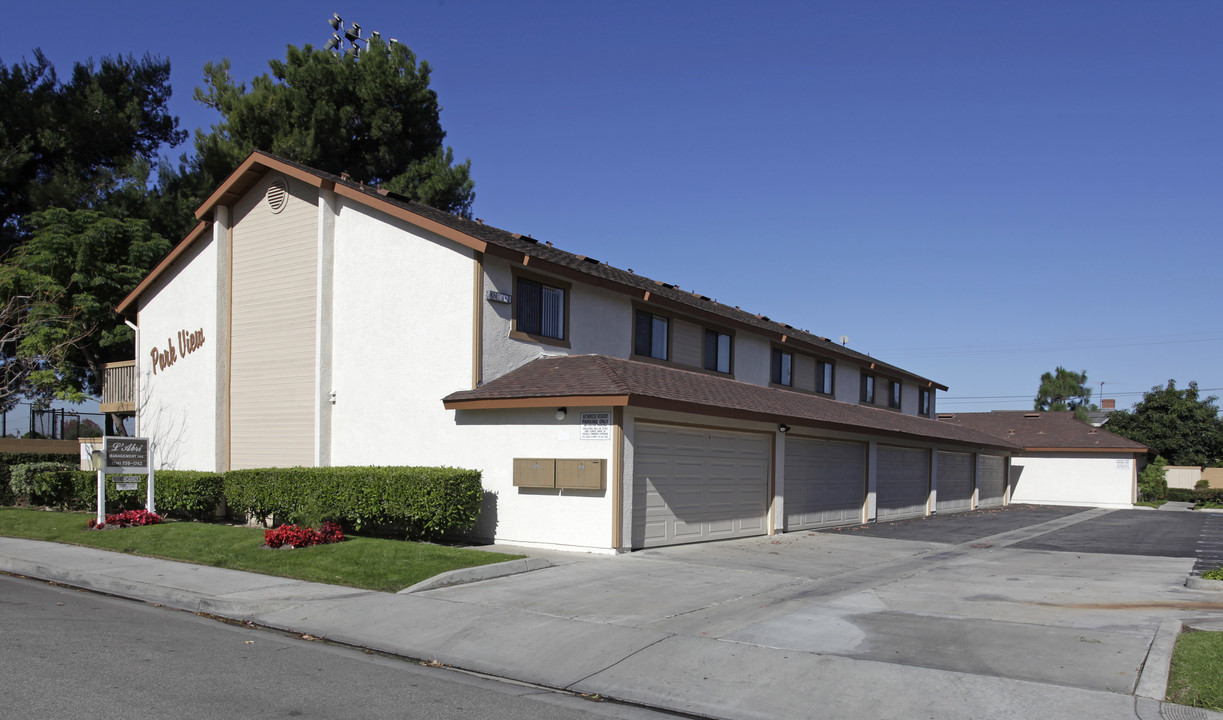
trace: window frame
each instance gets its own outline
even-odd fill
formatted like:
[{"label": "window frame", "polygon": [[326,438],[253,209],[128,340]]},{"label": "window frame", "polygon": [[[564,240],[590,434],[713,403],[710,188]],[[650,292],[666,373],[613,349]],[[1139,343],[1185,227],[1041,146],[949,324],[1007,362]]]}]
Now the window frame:
[{"label": "window frame", "polygon": [[[551,277],[515,271],[511,274],[513,278],[513,293],[511,307],[511,326],[509,338],[567,348],[571,348],[570,331],[572,284]],[[562,312],[563,316],[561,324],[563,337],[557,338],[539,333],[527,332],[519,328],[519,303],[521,299],[520,287],[523,281],[563,292]]]},{"label": "window frame", "polygon": [[[734,356],[735,334],[719,327],[703,326],[702,339],[702,370],[720,375],[734,376]],[[720,355],[714,358],[714,367],[710,367],[709,344],[709,338],[710,334],[720,337],[725,336],[727,340],[727,354],[726,361],[727,371],[722,371],[716,367]]]},{"label": "window frame", "polygon": [[[816,357],[815,382],[815,392],[822,395],[835,396],[836,372],[836,367],[835,362],[821,357]],[[825,389],[821,389],[821,384],[824,378],[823,368],[828,368],[828,387]]]},{"label": "window frame", "polygon": [[[770,359],[770,385],[776,387],[794,389],[794,352],[790,349],[773,346],[771,350]],[[789,361],[788,365],[789,383],[781,382],[785,372],[784,361],[788,356]],[[783,361],[779,362],[780,357]]]},{"label": "window frame", "polygon": [[875,405],[877,378],[872,374],[863,371],[860,376],[860,394],[859,403]]},{"label": "window frame", "polygon": [[[662,315],[648,308],[634,306],[633,311],[632,357],[639,359],[657,362],[671,362],[674,331],[672,317],[668,315]],[[650,353],[646,354],[639,353],[638,342],[638,323],[643,315],[648,316],[651,323],[650,341],[651,341]],[[662,350],[664,357],[658,357],[653,354],[654,349],[653,344],[653,324],[655,320],[661,320],[665,322],[666,328],[666,335],[665,346]]]},{"label": "window frame", "polygon": [[931,413],[931,400],[933,396],[931,388],[918,388],[918,414],[922,416],[929,417]]},{"label": "window frame", "polygon": [[888,379],[888,408],[891,409],[901,411],[903,403],[903,387],[902,382],[898,380]]}]

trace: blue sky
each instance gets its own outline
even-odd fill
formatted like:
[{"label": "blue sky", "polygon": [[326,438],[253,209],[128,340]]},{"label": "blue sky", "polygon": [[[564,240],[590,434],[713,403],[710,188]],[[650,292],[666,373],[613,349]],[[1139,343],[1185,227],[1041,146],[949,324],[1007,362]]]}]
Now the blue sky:
[{"label": "blue sky", "polygon": [[218,120],[190,99],[206,61],[231,58],[234,78],[250,80],[291,44],[324,44],[331,12],[406,43],[432,65],[448,142],[458,157],[472,159],[476,217],[829,337],[850,336],[850,346],[948,385],[939,410],[1029,409],[1042,373],[1060,365],[1087,371],[1090,385],[1125,408],[1168,379],[1223,390],[1223,284],[1223,3],[1211,2],[637,2],[442,2],[81,3],[48,0],[9,7],[0,34],[0,60],[10,65],[40,46],[63,75],[77,59],[146,52],[172,60],[173,110],[189,130]]}]

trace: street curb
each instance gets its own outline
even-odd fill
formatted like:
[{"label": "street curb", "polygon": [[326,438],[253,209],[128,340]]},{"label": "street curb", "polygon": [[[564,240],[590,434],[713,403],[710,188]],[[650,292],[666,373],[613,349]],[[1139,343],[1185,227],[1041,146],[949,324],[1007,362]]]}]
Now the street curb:
[{"label": "street curb", "polygon": [[486,565],[459,569],[439,574],[397,592],[397,594],[411,594],[424,591],[487,580],[552,567],[554,563],[542,558],[525,558]]},{"label": "street curb", "polygon": [[1170,670],[1170,666],[1175,642],[1182,629],[1182,621],[1175,619],[1168,619],[1160,622],[1144,663],[1134,694],[1140,698],[1148,698],[1161,701],[1165,698]]},{"label": "street curb", "polygon": [[1205,579],[1199,576],[1191,576],[1187,578],[1185,585],[1188,589],[1202,590],[1223,591],[1223,581]]}]

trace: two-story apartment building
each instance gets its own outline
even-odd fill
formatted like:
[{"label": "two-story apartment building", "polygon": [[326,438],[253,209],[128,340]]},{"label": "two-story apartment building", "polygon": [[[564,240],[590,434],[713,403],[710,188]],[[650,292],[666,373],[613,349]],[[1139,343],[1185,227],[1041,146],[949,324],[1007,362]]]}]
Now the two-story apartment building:
[{"label": "two-story apartment building", "polygon": [[1005,503],[1008,456],[1018,446],[972,429],[935,421],[936,394],[947,387],[808,332],[534,240],[449,214],[266,154],[254,153],[196,210],[200,223],[118,308],[137,326],[137,433],[153,438],[162,467],[215,470],[273,466],[382,465],[451,465],[482,470],[487,502],[475,536],[498,541],[609,552],[656,545],[772,533]]}]

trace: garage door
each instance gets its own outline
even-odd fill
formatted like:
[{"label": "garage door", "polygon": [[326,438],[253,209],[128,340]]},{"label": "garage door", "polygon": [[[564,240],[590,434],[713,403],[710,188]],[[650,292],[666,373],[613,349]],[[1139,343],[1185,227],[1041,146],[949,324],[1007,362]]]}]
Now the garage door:
[{"label": "garage door", "polygon": [[784,489],[785,527],[787,531],[861,522],[866,489],[866,446],[861,443],[843,441],[787,437],[785,448],[785,478]]},{"label": "garage door", "polygon": [[930,473],[930,450],[879,445],[877,451],[877,465],[876,504],[878,521],[925,515],[928,501]]},{"label": "garage door", "polygon": [[980,456],[980,472],[978,480],[978,508],[1001,506],[1004,502],[1006,486],[1006,462],[1004,456],[984,455]]},{"label": "garage door", "polygon": [[967,510],[972,510],[974,459],[971,453],[956,453],[940,451],[937,456],[936,510],[944,512]]},{"label": "garage door", "polygon": [[633,547],[648,547],[765,534],[767,530],[768,484],[772,437],[767,435],[707,429],[676,427],[637,423],[634,434]]}]

